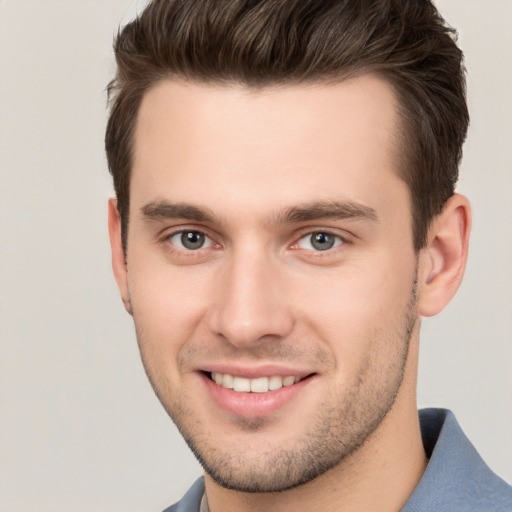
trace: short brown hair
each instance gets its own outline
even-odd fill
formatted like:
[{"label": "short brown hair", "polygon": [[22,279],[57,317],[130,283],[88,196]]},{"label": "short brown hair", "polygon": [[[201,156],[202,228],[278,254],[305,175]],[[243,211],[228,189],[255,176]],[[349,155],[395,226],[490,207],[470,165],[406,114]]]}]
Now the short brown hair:
[{"label": "short brown hair", "polygon": [[465,95],[465,74],[462,51],[456,45],[456,32],[449,27],[429,0],[152,0],[139,17],[119,31],[114,44],[118,72],[108,87],[111,109],[105,141],[109,169],[113,177],[122,224],[123,244],[126,251],[133,138],[138,110],[144,93],[159,81],[175,77],[199,82],[229,83],[236,82],[256,87],[277,84],[294,84],[338,80],[365,73],[378,73],[390,82],[398,98],[401,119],[402,167],[399,172],[411,191],[414,245],[416,250],[424,246],[431,221],[441,211],[446,200],[453,195],[469,119]]}]

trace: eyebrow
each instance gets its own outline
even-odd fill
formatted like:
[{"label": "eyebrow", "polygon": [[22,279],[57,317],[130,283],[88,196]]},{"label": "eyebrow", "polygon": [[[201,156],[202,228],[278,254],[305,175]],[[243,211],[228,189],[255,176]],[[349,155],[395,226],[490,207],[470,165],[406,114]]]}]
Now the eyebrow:
[{"label": "eyebrow", "polygon": [[145,220],[152,221],[178,219],[182,219],[197,222],[207,222],[211,223],[215,222],[215,215],[210,210],[202,208],[186,203],[172,203],[165,201],[153,201],[143,206],[140,210]]},{"label": "eyebrow", "polygon": [[374,209],[365,205],[351,201],[344,201],[342,202],[334,201],[328,202],[314,202],[310,204],[301,205],[287,208],[272,217],[271,224],[292,223],[298,223],[324,219],[345,220],[368,220],[378,222],[379,220],[377,213]]},{"label": "eyebrow", "polygon": [[[379,218],[375,210],[365,205],[351,201],[331,201],[327,202],[315,202],[286,208],[270,216],[267,224],[271,226],[286,224],[293,224],[324,219],[347,220],[368,220],[378,222]],[[145,220],[150,221],[181,219],[197,222],[220,224],[220,221],[211,210],[186,203],[173,203],[163,200],[151,202],[143,206],[140,210]]]}]

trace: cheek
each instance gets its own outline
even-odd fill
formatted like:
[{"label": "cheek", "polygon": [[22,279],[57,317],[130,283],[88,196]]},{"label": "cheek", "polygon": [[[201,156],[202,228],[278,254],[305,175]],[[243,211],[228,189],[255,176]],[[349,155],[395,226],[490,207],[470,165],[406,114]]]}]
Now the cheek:
[{"label": "cheek", "polygon": [[[414,264],[403,262],[399,272],[395,272],[396,268],[392,258],[381,258],[378,266],[369,264],[365,266],[337,269],[329,275],[317,276],[312,287],[310,283],[301,282],[300,287],[309,291],[306,295],[297,289],[293,295],[304,298],[298,308],[302,320],[327,347],[336,361],[337,367],[342,367],[348,372],[363,365],[368,353],[391,351],[390,340],[395,340],[402,331],[414,281]],[[393,278],[392,273],[398,274]]]},{"label": "cheek", "polygon": [[129,270],[129,288],[139,340],[141,349],[167,355],[160,360],[162,364],[166,361],[174,363],[177,353],[186,342],[194,337],[207,306],[206,299],[211,295],[208,289],[209,281],[201,272],[179,271],[165,264],[138,264],[136,260]]}]

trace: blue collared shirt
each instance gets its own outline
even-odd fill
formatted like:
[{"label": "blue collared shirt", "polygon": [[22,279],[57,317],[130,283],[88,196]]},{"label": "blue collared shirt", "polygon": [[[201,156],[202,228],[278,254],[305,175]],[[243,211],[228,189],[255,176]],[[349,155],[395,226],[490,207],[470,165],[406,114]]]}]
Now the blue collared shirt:
[{"label": "blue collared shirt", "polygon": [[[452,412],[444,409],[424,409],[419,412],[422,437],[426,453],[430,460],[423,476],[401,512],[512,512],[512,487],[492,472],[485,463],[462,431]],[[201,500],[204,493],[204,478],[200,477],[179,503],[168,508],[163,512],[199,512]]]},{"label": "blue collared shirt", "polygon": [[420,422],[424,447],[427,455],[430,459],[424,474],[402,511],[403,512],[424,512],[428,511],[445,512],[512,512],[512,487],[492,472],[482,459],[463,432],[451,411],[442,409],[425,409],[420,412]]}]

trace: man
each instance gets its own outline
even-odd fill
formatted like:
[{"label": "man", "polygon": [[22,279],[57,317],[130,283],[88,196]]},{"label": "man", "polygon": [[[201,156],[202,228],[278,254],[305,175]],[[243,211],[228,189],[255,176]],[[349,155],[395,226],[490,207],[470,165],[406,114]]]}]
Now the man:
[{"label": "man", "polygon": [[384,511],[511,511],[512,489],[486,467],[448,410],[417,411],[415,398],[420,319],[440,312],[454,296],[464,273],[471,224],[468,199],[454,192],[468,122],[462,56],[442,18],[428,1],[215,0],[211,1],[155,0],[119,34],[115,45],[118,73],[109,90],[113,103],[106,136],[106,149],[117,197],[109,202],[109,223],[115,275],[126,310],[133,316],[143,363],[155,392],[206,472],[173,511],[317,510]]}]

